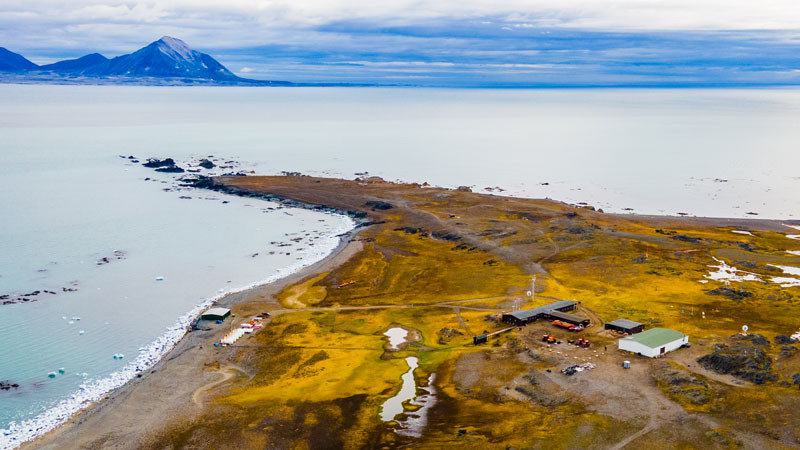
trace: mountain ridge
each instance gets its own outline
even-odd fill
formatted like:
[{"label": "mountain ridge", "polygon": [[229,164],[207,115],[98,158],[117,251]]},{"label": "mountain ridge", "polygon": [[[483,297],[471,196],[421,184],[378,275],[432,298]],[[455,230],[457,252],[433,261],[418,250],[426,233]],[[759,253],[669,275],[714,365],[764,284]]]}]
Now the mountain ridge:
[{"label": "mountain ridge", "polygon": [[19,54],[0,47],[0,74],[5,73],[12,82],[45,82],[78,84],[82,81],[89,85],[93,82],[101,84],[129,84],[133,83],[146,84],[197,84],[293,85],[289,82],[246,79],[236,75],[211,56],[193,49],[180,39],[168,36],[163,37],[131,53],[109,59],[98,53],[92,53],[82,57],[39,66]]}]

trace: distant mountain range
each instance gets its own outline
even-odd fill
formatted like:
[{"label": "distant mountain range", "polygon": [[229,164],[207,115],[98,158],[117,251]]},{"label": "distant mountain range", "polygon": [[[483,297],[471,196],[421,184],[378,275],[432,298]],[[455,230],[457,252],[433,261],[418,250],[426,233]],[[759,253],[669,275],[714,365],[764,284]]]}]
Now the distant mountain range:
[{"label": "distant mountain range", "polygon": [[0,81],[69,83],[74,84],[211,84],[234,85],[294,85],[290,82],[253,80],[238,77],[211,56],[192,49],[181,40],[167,36],[160,39],[132,53],[109,59],[98,53],[92,53],[77,59],[67,60],[40,66],[30,61],[23,56],[0,47]]}]

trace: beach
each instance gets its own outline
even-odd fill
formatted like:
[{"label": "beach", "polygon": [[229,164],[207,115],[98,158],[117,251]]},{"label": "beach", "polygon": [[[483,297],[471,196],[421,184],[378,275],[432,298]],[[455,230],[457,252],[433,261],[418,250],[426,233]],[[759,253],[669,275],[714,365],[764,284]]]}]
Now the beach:
[{"label": "beach", "polygon": [[[209,370],[218,352],[226,350],[215,348],[213,344],[221,339],[229,329],[227,321],[224,325],[207,331],[195,330],[188,333],[150,370],[108,394],[103,400],[91,405],[71,418],[68,422],[41,437],[22,445],[22,449],[31,448],[44,449],[85,448],[99,445],[104,448],[138,448],[146,443],[153,430],[176,416],[190,418],[203,404],[198,405],[198,394],[202,395],[203,386],[214,385],[220,379],[219,370]],[[214,305],[230,308],[237,317],[242,318],[268,311],[272,315],[283,313],[282,308],[272,297],[287,285],[315,273],[328,270],[346,260],[361,249],[361,243],[356,240],[357,230],[342,236],[340,244],[324,259],[276,281],[225,296],[217,301]]]},{"label": "beach", "polygon": [[[317,404],[303,392],[310,390],[323,398],[356,395],[383,401],[394,389],[388,379],[386,391],[340,384],[334,372],[320,369],[305,373],[300,359],[283,369],[283,355],[341,354],[341,361],[362,360],[359,352],[335,349],[338,344],[348,349],[335,327],[293,337],[288,330],[301,329],[325,316],[349,329],[351,320],[378,320],[362,339],[383,341],[385,328],[396,322],[422,335],[422,345],[366,351],[362,366],[402,374],[408,370],[403,358],[419,357],[422,363],[415,376],[424,390],[428,382],[436,383],[434,407],[451,411],[459,401],[450,385],[464,385],[468,373],[482,369],[478,362],[462,363],[475,354],[463,337],[436,339],[430,334],[453,319],[426,319],[415,311],[453,311],[465,330],[488,313],[508,310],[517,294],[507,289],[524,290],[528,273],[538,273],[542,298],[565,298],[563,283],[585,283],[593,277],[577,261],[558,259],[581,248],[617,290],[621,282],[600,267],[619,257],[652,268],[636,275],[653,281],[645,291],[631,283],[623,295],[592,288],[598,300],[581,293],[584,312],[599,321],[618,315],[619,302],[636,305],[629,292],[660,299],[652,312],[659,324],[680,327],[698,342],[689,355],[682,353],[683,370],[721,336],[733,334],[738,326],[716,318],[721,309],[727,317],[752,316],[752,303],[717,302],[701,282],[713,257],[683,256],[706,251],[729,260],[756,257],[758,274],[769,274],[764,261],[795,261],[785,248],[798,246],[785,236],[793,229],[782,222],[766,220],[614,215],[553,201],[520,199],[365,178],[357,181],[296,176],[277,177],[222,177],[214,181],[221,188],[247,196],[258,195],[312,207],[320,205],[361,217],[361,226],[344,238],[333,253],[321,261],[281,280],[222,298],[217,304],[231,308],[236,317],[210,331],[191,331],[153,369],[24,448],[152,448],[226,445],[256,448],[274,441],[277,448],[307,443],[314,449],[324,445],[304,432],[298,435],[272,428],[265,434],[247,431],[242,413],[282,417],[284,409]],[[439,434],[449,429],[447,417],[418,424],[415,433],[393,432],[393,422],[381,423],[372,400],[365,400],[366,426],[373,441],[396,445],[434,438],[443,446],[459,445]],[[390,293],[348,273],[373,272],[371,253],[377,249],[388,262],[412,257],[418,263],[401,270],[424,273],[428,258],[439,268],[422,290],[418,278],[388,283]],[[600,419],[621,421],[615,432],[602,431],[605,442],[629,442],[659,430],[652,422],[638,432],[638,415],[621,416],[600,406],[593,409]],[[264,329],[232,347],[212,346],[236,323],[263,312],[271,313]],[[499,337],[495,373],[520,373],[505,355],[522,340],[532,339],[537,332],[520,329],[519,335]],[[793,323],[790,316],[771,323],[750,317],[750,326],[768,337],[788,332]],[[673,302],[686,291],[698,309],[709,309],[709,320],[676,310]],[[632,403],[628,388],[616,390],[613,372],[598,368],[610,392]],[[453,355],[458,362],[455,369],[444,370],[430,359],[437,349]],[[770,445],[756,431],[746,429],[737,431],[738,438],[749,445]],[[485,443],[480,437],[494,425],[474,418],[474,444]],[[736,387],[736,381],[697,367],[693,373]],[[315,281],[329,287],[324,302],[310,294]],[[648,254],[639,253],[638,245],[599,249],[627,241],[646,243]],[[681,408],[659,417],[669,422],[686,420]],[[323,421],[330,439],[341,438],[339,425]],[[553,236],[536,243],[541,223],[548,223]],[[760,293],[774,292],[779,286],[765,283],[747,288]],[[485,400],[481,407],[489,417],[502,403]],[[403,280],[408,275],[383,271],[382,277]],[[231,436],[227,438],[208,433],[222,426]],[[795,398],[770,388],[769,392],[791,402]],[[597,361],[598,367],[620,357],[608,355]],[[726,426],[726,415],[714,417],[715,426]],[[777,368],[790,367],[796,357],[791,356]],[[309,383],[315,386],[296,390],[293,383]],[[598,342],[613,343],[606,335],[596,335]],[[448,264],[435,263],[440,257],[455,258]],[[508,401],[528,403],[525,397],[510,397]],[[434,288],[441,277],[449,289]],[[324,387],[333,381],[343,392]],[[569,270],[575,280],[564,279],[563,270]],[[497,389],[511,381],[501,377]],[[654,399],[660,395],[657,389],[647,394]],[[305,303],[289,303],[287,295]],[[672,274],[667,284],[660,273]],[[750,235],[733,232],[747,229]]]}]

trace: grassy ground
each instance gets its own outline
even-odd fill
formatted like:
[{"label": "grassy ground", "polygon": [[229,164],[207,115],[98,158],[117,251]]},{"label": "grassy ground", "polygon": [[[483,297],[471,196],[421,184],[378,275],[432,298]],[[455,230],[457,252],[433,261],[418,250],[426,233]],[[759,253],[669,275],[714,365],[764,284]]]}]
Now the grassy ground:
[{"label": "grassy ground", "polygon": [[[653,428],[629,444],[632,449],[657,443],[663,448],[799,446],[797,409],[800,391],[789,382],[798,369],[797,355],[782,355],[779,344],[766,349],[779,379],[758,387],[705,372],[694,361],[746,325],[769,340],[797,331],[800,314],[800,288],[783,288],[768,282],[732,283],[733,295],[715,295],[724,283],[704,280],[715,257],[767,279],[782,274],[769,264],[800,265],[785,249],[800,249],[800,241],[787,240],[779,224],[763,221],[734,223],[704,220],[608,215],[555,202],[515,199],[389,183],[360,183],[299,177],[237,177],[224,180],[230,186],[363,213],[372,223],[356,235],[365,244],[361,252],[332,270],[307,277],[274,297],[283,309],[262,331],[242,341],[245,346],[222,349],[218,352],[220,366],[235,365],[248,373],[226,382],[198,417],[166,424],[153,440],[152,447],[329,448],[385,448],[411,444],[417,448],[609,448],[648,424],[652,411],[617,413],[596,406],[603,396],[590,396],[579,388],[554,390],[531,382],[531,370],[544,375],[544,368],[562,368],[566,360],[533,345],[537,336],[525,330],[512,330],[479,347],[471,345],[473,335],[504,328],[493,316],[518,302],[527,308],[558,299],[576,299],[596,325],[585,332],[596,344],[613,346],[615,339],[601,331],[599,320],[629,319],[685,332],[697,343],[690,358],[663,361],[635,360],[651,371],[626,379],[618,391],[634,396],[638,390],[678,406],[674,424]],[[419,386],[435,373],[436,400],[421,438],[413,438],[395,433],[396,423],[379,421],[382,402],[399,392],[406,356],[417,356],[421,366],[414,372]],[[384,332],[395,325],[405,327],[415,339],[399,351],[388,351]],[[620,362],[613,349],[594,360],[599,369],[579,374],[586,384]],[[379,200],[390,204],[391,209],[375,209],[365,202]],[[535,302],[525,295],[536,273]],[[755,236],[731,233],[746,226]]]}]

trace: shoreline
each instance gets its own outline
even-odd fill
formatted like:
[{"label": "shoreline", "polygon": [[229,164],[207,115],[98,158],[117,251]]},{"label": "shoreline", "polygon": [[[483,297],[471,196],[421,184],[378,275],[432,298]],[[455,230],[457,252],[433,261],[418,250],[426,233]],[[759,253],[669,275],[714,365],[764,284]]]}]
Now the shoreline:
[{"label": "shoreline", "polygon": [[[62,437],[74,447],[81,447],[80,442],[97,442],[99,437],[117,442],[114,448],[138,447],[145,443],[147,436],[142,432],[174,416],[191,417],[199,411],[190,408],[194,394],[216,378],[217,371],[202,370],[201,375],[197,375],[199,351],[209,356],[215,352],[237,352],[235,348],[224,350],[215,349],[210,345],[228,330],[224,326],[207,331],[189,331],[146,373],[109,392],[103,399],[91,404],[60,425],[33,440],[23,444],[21,448],[63,448],[63,442],[54,442]],[[326,271],[346,261],[362,248],[361,241],[356,238],[365,225],[375,224],[376,214],[364,211],[364,200],[379,199],[361,192],[349,197],[343,192],[336,200],[337,205],[333,206],[314,202],[313,189],[281,194],[282,189],[311,182],[314,178],[298,181],[285,177],[267,191],[225,184],[228,178],[246,179],[252,177],[223,177],[212,180],[219,190],[233,195],[279,201],[285,205],[346,215],[357,220],[355,228],[339,236],[339,244],[324,258],[276,280],[227,294],[217,301],[219,306],[231,307],[236,317],[251,315],[263,311],[283,313],[282,306],[271,297],[290,284]],[[605,214],[606,216],[619,217],[632,222],[654,220],[665,223],[700,224],[719,227],[739,226],[748,224],[759,230],[778,230],[791,221],[753,218],[710,218],[624,214]],[[119,424],[122,430],[106,431],[98,425],[104,418]],[[574,206],[551,200],[543,200],[563,208],[574,208]],[[112,407],[132,397],[137,398],[116,408]],[[131,417],[141,417],[135,424],[129,423]],[[586,214],[599,215],[604,213],[586,210]],[[479,196],[498,197],[492,194],[474,193]],[[168,393],[167,398],[159,397],[156,393]],[[151,415],[144,418],[143,411],[148,411]],[[353,181],[328,180],[332,183]],[[153,409],[163,408],[153,414]],[[458,192],[439,188],[443,191]]]},{"label": "shoreline", "polygon": [[[346,212],[329,209],[323,210],[298,205],[285,205],[336,215],[344,222],[350,220],[349,229],[332,236],[338,239],[336,246],[319,259],[309,264],[305,261],[279,269],[271,276],[266,279],[214,295],[208,298],[177,318],[176,322],[146,347],[156,352],[143,352],[135,359],[121,369],[95,382],[106,382],[103,384],[119,384],[108,389],[101,387],[95,392],[89,392],[82,386],[78,392],[87,392],[86,398],[76,400],[77,394],[73,393],[72,397],[64,400],[27,421],[16,424],[16,428],[22,429],[22,440],[9,440],[7,443],[0,441],[0,449],[27,448],[40,448],[42,438],[52,435],[57,437],[67,428],[82,422],[84,416],[103,408],[104,404],[123,395],[135,385],[160,368],[166,361],[171,360],[176,352],[182,352],[188,337],[197,331],[191,330],[191,326],[203,311],[214,305],[224,306],[230,308],[252,296],[278,291],[285,285],[314,273],[319,267],[326,267],[329,261],[344,253],[349,255],[348,248],[360,243],[352,240],[359,230],[359,223]],[[221,328],[211,330],[216,340],[223,335],[225,330]],[[15,436],[14,430],[9,427],[12,432],[0,439]],[[180,337],[174,340],[176,333],[180,333]],[[63,406],[67,411],[58,409]],[[207,340],[213,336],[204,336]],[[246,196],[236,193],[232,195]]]}]

